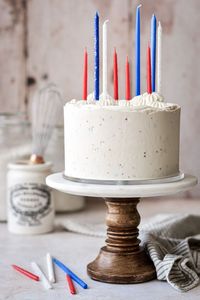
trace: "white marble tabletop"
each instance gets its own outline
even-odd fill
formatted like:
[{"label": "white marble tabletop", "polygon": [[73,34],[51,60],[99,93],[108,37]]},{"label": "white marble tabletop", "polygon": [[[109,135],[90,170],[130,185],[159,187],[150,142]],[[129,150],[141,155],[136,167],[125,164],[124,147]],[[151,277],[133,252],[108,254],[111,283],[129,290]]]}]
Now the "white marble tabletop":
[{"label": "white marble tabletop", "polygon": [[[165,282],[160,282],[156,280],[147,283],[126,285],[113,285],[93,281],[87,276],[86,269],[87,263],[94,259],[98,252],[100,247],[104,244],[104,239],[77,234],[60,230],[57,227],[54,232],[45,235],[31,236],[19,236],[8,233],[6,225],[2,223],[0,226],[0,297],[1,300],[62,300],[66,299],[95,300],[111,300],[115,299],[120,300],[130,299],[145,300],[185,300],[183,299],[192,300],[200,299],[200,286],[186,293],[181,293],[176,291]],[[85,281],[88,283],[89,289],[85,290],[76,285],[78,294],[74,296],[70,295],[64,275],[61,270],[56,268],[56,274],[57,282],[54,286],[54,290],[44,290],[43,286],[38,282],[32,281],[11,269],[10,265],[14,263],[30,270],[30,262],[34,260],[46,271],[45,258],[47,250],[67,265]],[[143,216],[147,217],[154,214],[155,210],[161,212],[167,212],[166,206],[169,212],[173,206],[173,211],[188,211],[188,205],[191,209],[191,213],[199,210],[199,201],[194,200],[178,200],[180,201],[169,200],[161,201],[150,200],[142,202],[139,206],[140,211]],[[89,214],[94,218],[103,218],[105,209],[98,208],[80,213],[76,216],[88,219]],[[99,205],[103,203],[100,200]],[[69,215],[63,216],[67,218]],[[187,204],[190,201],[190,206]]]}]

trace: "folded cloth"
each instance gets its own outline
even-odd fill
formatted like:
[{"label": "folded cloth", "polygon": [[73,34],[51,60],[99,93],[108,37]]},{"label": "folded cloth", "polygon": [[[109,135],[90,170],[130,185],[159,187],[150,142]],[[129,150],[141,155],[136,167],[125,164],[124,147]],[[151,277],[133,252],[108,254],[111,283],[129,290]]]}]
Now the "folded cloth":
[{"label": "folded cloth", "polygon": [[144,225],[141,232],[145,237],[141,237],[146,245],[150,256],[155,266],[158,280],[166,280],[171,286],[180,291],[188,291],[199,284],[200,266],[200,216],[190,215],[174,215],[166,218],[161,221],[153,222]]},{"label": "folded cloth", "polygon": [[[200,216],[184,214],[177,214],[175,215],[160,215],[153,218],[147,223],[140,226],[140,238],[143,244],[146,248],[155,266],[158,280],[165,280],[174,288],[180,291],[185,292],[193,288],[199,284],[200,266]],[[67,229],[74,232],[101,237],[106,236],[106,229],[104,225],[100,224],[81,223],[69,219],[60,223]]]}]

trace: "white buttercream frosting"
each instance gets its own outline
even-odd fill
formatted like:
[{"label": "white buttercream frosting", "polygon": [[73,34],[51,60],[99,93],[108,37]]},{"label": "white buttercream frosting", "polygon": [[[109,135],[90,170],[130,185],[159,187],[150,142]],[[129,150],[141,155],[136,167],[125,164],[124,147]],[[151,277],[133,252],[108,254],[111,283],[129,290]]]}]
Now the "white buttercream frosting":
[{"label": "white buttercream frosting", "polygon": [[175,105],[176,109],[160,108],[141,105],[135,106],[131,104],[131,101],[121,100],[116,101],[115,105],[101,105],[101,100],[95,102],[95,104],[90,104],[83,100],[77,100],[77,103],[67,103],[64,108],[65,132],[65,175],[71,177],[84,179],[103,180],[132,180],[157,179],[177,175],[179,168],[179,136],[180,108]]},{"label": "white buttercream frosting", "polygon": [[160,94],[156,92],[154,92],[150,94],[146,92],[146,93],[136,96],[131,100],[134,100],[143,105],[147,105],[157,102],[162,102],[164,101],[164,97]]},{"label": "white buttercream frosting", "polygon": [[99,100],[95,100],[94,96],[94,92],[88,95],[86,103],[90,104],[94,104],[102,106],[109,106],[116,105],[116,101],[107,93],[108,94],[102,94],[104,93],[101,94]]},{"label": "white buttercream frosting", "polygon": [[94,92],[90,93],[87,97],[87,101],[85,101],[89,104],[95,104],[96,102],[96,100],[94,98]]},{"label": "white buttercream frosting", "polygon": [[124,100],[119,100],[118,101],[117,100],[118,106],[125,107],[130,107],[130,101]]},{"label": "white buttercream frosting", "polygon": [[107,93],[106,94],[102,93],[100,96],[100,98],[97,104],[98,104],[102,106],[106,106],[115,105],[117,104],[115,100]]},{"label": "white buttercream frosting", "polygon": [[103,94],[100,95],[100,99],[98,101],[94,99],[94,93],[89,94],[86,101],[84,100],[74,100],[76,99],[71,100],[70,104],[87,105],[92,105],[103,107],[108,107],[112,108],[114,106],[117,110],[117,107],[123,109],[138,110],[142,110],[142,111],[147,109],[152,111],[156,110],[174,110],[178,108],[179,106],[175,104],[171,103],[164,102],[164,97],[160,94],[156,92],[150,93],[152,94],[145,93],[138,96],[136,96],[131,100],[130,101],[126,100],[115,100],[108,94],[105,95]]},{"label": "white buttercream frosting", "polygon": [[160,109],[167,108],[173,108],[177,105],[170,103],[168,103],[164,102],[164,98],[161,94],[154,92],[150,94],[149,93],[145,93],[141,95],[137,96],[136,96],[130,101],[132,106],[148,107],[152,107]]}]

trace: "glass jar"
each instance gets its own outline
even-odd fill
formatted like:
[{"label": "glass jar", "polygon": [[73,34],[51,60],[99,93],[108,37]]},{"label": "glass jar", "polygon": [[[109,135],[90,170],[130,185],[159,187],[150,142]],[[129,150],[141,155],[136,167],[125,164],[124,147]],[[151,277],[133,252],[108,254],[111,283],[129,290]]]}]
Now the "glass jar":
[{"label": "glass jar", "polygon": [[23,159],[28,156],[31,152],[31,140],[30,127],[28,122],[26,119],[24,114],[1,113],[0,116],[0,183],[1,181],[0,188],[0,221],[6,221],[6,181],[7,167],[8,163],[12,162],[19,159]]}]

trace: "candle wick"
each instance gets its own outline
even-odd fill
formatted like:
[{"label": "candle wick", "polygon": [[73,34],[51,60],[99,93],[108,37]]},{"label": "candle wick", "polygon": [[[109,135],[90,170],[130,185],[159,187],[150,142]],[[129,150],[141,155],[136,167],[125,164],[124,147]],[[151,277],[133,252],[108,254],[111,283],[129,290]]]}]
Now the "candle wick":
[{"label": "candle wick", "polygon": [[142,4],[141,4],[137,6],[137,10],[138,9],[143,6],[142,5]]},{"label": "candle wick", "polygon": [[154,13],[152,16],[152,18],[154,18],[155,20],[156,17]]}]

